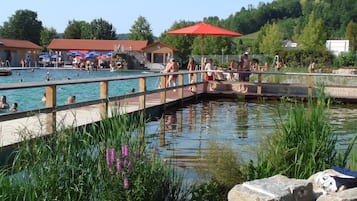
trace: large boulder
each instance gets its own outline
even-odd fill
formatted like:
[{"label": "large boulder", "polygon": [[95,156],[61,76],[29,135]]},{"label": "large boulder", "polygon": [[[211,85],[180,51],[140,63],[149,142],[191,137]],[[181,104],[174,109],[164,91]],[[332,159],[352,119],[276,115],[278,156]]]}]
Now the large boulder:
[{"label": "large boulder", "polygon": [[317,200],[318,201],[357,201],[357,188],[353,188],[345,190],[335,193],[333,193],[325,195],[320,196]]},{"label": "large boulder", "polygon": [[313,201],[315,200],[311,183],[306,180],[296,179],[291,179],[285,176],[281,175],[277,175],[272,177],[246,182],[242,184],[238,184],[231,189],[228,194],[228,201],[250,201],[254,200],[265,201]]}]

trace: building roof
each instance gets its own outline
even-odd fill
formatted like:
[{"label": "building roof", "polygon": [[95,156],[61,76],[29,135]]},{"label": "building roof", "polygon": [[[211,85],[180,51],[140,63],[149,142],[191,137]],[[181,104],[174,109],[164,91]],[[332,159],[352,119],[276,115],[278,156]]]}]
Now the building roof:
[{"label": "building roof", "polygon": [[103,51],[112,51],[117,48],[124,48],[124,50],[140,51],[145,47],[147,46],[148,41],[144,40],[94,40],[74,39],[53,39],[47,48],[53,50],[74,50],[72,49]]},{"label": "building roof", "polygon": [[0,38],[0,47],[16,48],[21,49],[38,49],[38,50],[42,49],[42,47],[36,44],[31,42],[32,41],[22,40],[12,39]]},{"label": "building roof", "polygon": [[177,51],[177,49],[165,43],[160,41],[157,41],[143,48],[144,52],[146,49],[152,49],[153,47],[155,48],[159,48],[157,49],[164,47],[171,49],[173,51]]}]

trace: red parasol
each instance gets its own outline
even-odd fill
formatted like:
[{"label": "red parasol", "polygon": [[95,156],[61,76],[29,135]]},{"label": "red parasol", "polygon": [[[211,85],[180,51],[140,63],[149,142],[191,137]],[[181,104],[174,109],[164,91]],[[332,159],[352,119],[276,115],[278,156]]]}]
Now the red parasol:
[{"label": "red parasol", "polygon": [[206,35],[225,36],[236,36],[234,37],[242,36],[242,34],[228,30],[218,27],[205,23],[202,22],[191,26],[175,30],[167,32],[167,34],[179,34],[198,35],[204,36]]},{"label": "red parasol", "polygon": [[236,37],[243,36],[243,34],[235,32],[218,27],[202,22],[197,24],[183,28],[167,32],[167,34],[186,35],[199,35],[202,37],[201,42],[201,54],[203,57],[204,43],[204,37],[207,36],[231,36]]}]

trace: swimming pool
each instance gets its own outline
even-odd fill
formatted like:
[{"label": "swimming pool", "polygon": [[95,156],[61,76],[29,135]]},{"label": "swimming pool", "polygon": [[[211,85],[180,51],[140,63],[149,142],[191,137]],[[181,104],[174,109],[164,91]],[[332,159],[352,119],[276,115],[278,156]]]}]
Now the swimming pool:
[{"label": "swimming pool", "polygon": [[[19,84],[26,82],[47,82],[46,79],[55,80],[83,79],[105,77],[111,77],[118,76],[120,77],[136,75],[143,75],[144,71],[121,71],[111,72],[107,70],[89,71],[73,69],[62,69],[50,68],[52,69],[38,68],[35,69],[29,68],[18,70],[13,70],[11,76],[3,76],[0,80],[0,84],[18,83]],[[45,91],[44,87],[39,88],[12,90],[4,90],[0,91],[0,95],[5,95],[9,104],[18,103],[18,110],[21,111],[38,109],[44,107],[44,104],[41,99]],[[64,105],[68,96],[75,95],[77,102],[99,99],[99,83],[91,83],[89,84],[64,85],[57,88],[57,105]],[[138,80],[123,80],[121,81],[113,81],[109,83],[109,96],[116,96],[125,94],[130,92],[131,88],[135,88],[138,92]],[[150,88],[157,87],[158,81],[159,78],[147,78],[147,87]]]}]

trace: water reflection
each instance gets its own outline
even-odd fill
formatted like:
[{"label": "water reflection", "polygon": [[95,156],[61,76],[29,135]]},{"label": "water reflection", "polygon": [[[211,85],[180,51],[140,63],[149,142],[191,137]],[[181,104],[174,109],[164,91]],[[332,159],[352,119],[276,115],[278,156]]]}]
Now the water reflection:
[{"label": "water reflection", "polygon": [[[255,151],[261,140],[270,135],[274,132],[278,118],[277,111],[278,102],[254,103],[256,102],[233,102],[207,101],[196,104],[192,104],[175,111],[170,111],[164,114],[160,121],[152,122],[148,123],[146,129],[149,143],[156,144],[159,142],[159,152],[163,158],[167,159],[178,166],[188,169],[202,169],[206,167],[205,160],[205,155],[209,148],[208,144],[213,141],[224,146],[229,146],[236,150],[244,160],[255,159]],[[339,137],[339,148],[345,147],[348,142],[357,132],[357,106],[346,106],[339,105],[330,108],[331,123]],[[289,107],[281,107],[281,114],[285,114]],[[283,120],[286,117],[282,116]]]},{"label": "water reflection", "polygon": [[248,136],[248,127],[249,129],[248,122],[248,109],[247,104],[249,103],[244,102],[242,103],[237,104],[237,108],[238,107],[236,112],[237,118],[237,127],[236,127],[239,139],[240,138],[247,138]]}]

